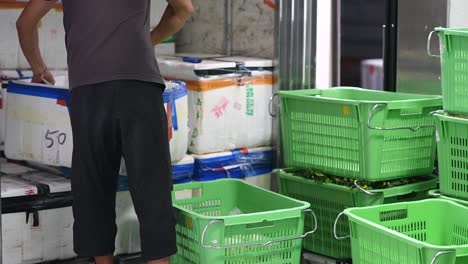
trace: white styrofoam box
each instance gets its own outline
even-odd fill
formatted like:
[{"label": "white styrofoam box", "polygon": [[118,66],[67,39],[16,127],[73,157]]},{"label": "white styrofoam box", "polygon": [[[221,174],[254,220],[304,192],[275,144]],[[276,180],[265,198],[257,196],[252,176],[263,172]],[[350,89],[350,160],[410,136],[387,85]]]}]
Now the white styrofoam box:
[{"label": "white styrofoam box", "polygon": [[28,167],[13,163],[9,162],[8,163],[6,159],[0,159],[0,174],[13,175],[20,175],[38,171],[36,169]]},{"label": "white styrofoam box", "polygon": [[164,103],[167,115],[169,130],[171,161],[174,162],[182,160],[186,154],[188,147],[189,128],[188,127],[188,95],[185,83],[174,81],[166,81],[166,89],[163,95]]},{"label": "white styrofoam box", "polygon": [[5,147],[5,154],[9,159],[36,161],[46,165],[71,167],[72,141],[72,134],[68,110],[66,102],[69,98],[68,83],[66,76],[56,77],[56,86],[52,87],[40,84],[34,84],[23,81],[15,81],[9,84],[7,91],[8,95],[7,100]]},{"label": "white styrofoam box", "polygon": [[117,192],[116,201],[116,221],[118,230],[116,235],[115,252],[113,252],[117,255],[124,254],[129,254],[136,253],[141,251],[140,244],[140,235],[139,224],[138,220],[132,201],[129,191],[123,191]]},{"label": "white styrofoam box", "polygon": [[[66,103],[69,97],[68,84],[68,78],[64,76],[56,77],[56,86],[50,86],[39,84],[32,84],[25,81],[15,81],[10,84],[7,91],[6,132],[5,153],[9,159],[35,161],[46,165],[70,167],[73,147],[71,127],[68,108]],[[187,90],[183,82],[168,82],[164,97],[166,109],[169,115],[168,119],[171,137],[170,142],[172,161],[178,161],[184,157],[188,147],[188,102]]]},{"label": "white styrofoam box", "polygon": [[16,28],[16,22],[22,10],[16,9],[0,9],[0,24],[2,25],[0,28],[0,34],[1,38],[0,45],[0,69],[14,68],[18,68],[18,55],[19,45],[18,36]]},{"label": "white styrofoam box", "polygon": [[368,60],[363,60],[361,63],[361,86],[364,88],[376,90],[384,90],[384,78],[383,63],[383,59],[370,59]]},{"label": "white styrofoam box", "polygon": [[263,174],[259,175],[251,176],[244,178],[247,182],[253,185],[269,190],[271,190],[271,173],[266,173],[268,174]]},{"label": "white styrofoam box", "polygon": [[30,263],[37,263],[62,259],[68,259],[76,256],[73,250],[73,219],[71,206],[62,208],[38,211],[39,226],[34,226],[32,217],[30,213],[29,221],[26,221],[26,213],[22,212],[6,214],[2,214],[2,247],[3,253],[2,255],[3,263],[7,264]]},{"label": "white styrofoam box", "polygon": [[[48,200],[48,196],[36,195],[45,189],[38,190],[40,184],[49,186],[48,193],[62,193],[64,200],[71,202],[71,185],[68,179],[42,172],[26,172],[26,174],[18,175],[2,175],[0,179],[1,183],[2,211],[2,237],[3,263],[37,263],[62,259],[68,259],[75,256],[73,249],[73,216],[71,206],[67,206],[50,210],[49,202],[55,203],[60,196],[54,196],[54,200]],[[7,165],[17,165],[2,161],[2,170]],[[19,198],[28,196],[24,202],[17,204]],[[20,170],[13,170],[14,173]],[[15,198],[15,200],[8,199]]]},{"label": "white styrofoam box", "polygon": [[239,148],[248,148],[267,145],[271,144],[271,118],[268,112],[269,100],[272,94],[273,78],[271,71],[251,71],[252,76],[242,76],[236,67],[237,63],[233,61],[224,61],[209,59],[204,60],[200,63],[186,63],[179,57],[166,57],[158,59],[162,75],[169,79],[182,80],[186,82],[189,93],[189,123],[190,133],[189,151],[196,154],[214,153]]},{"label": "white styrofoam box", "polygon": [[26,196],[37,195],[38,191],[37,187],[32,183],[26,181],[22,179],[17,176],[9,175],[4,175],[0,177],[1,186],[1,197],[6,198]]},{"label": "white styrofoam box", "polygon": [[49,186],[49,191],[50,193],[54,193],[71,192],[71,183],[70,179],[60,176],[55,175],[45,172],[37,172],[33,173],[30,173],[21,175],[20,178],[32,182],[40,183]]}]

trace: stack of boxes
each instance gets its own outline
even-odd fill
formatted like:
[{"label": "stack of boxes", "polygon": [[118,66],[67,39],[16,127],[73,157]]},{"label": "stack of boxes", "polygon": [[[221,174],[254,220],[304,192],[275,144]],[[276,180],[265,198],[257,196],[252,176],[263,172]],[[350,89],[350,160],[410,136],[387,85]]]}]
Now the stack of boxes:
[{"label": "stack of boxes", "polygon": [[166,56],[159,58],[159,62],[161,73],[166,79],[183,81],[187,84],[189,107],[189,151],[195,159],[195,171],[194,180],[199,181],[213,180],[223,178],[236,178],[247,179],[252,183],[264,188],[270,188],[270,175],[272,168],[271,132],[272,126],[272,120],[268,112],[269,99],[272,94],[274,78],[272,72],[272,60],[236,57],[207,56],[201,57]]},{"label": "stack of boxes", "polygon": [[[161,60],[161,68],[178,74],[166,82],[167,87],[163,95],[169,129],[170,150],[173,166],[173,180],[175,184],[192,181],[196,170],[196,180],[203,181],[224,178],[241,178],[264,188],[270,188],[270,176],[272,169],[271,130],[271,118],[268,114],[268,103],[273,91],[272,61],[241,58],[220,58],[214,62],[208,60],[198,64],[194,63],[177,62],[174,69],[167,65],[167,60]],[[5,131],[5,154],[7,158],[62,168],[63,173],[68,174],[71,163],[73,144],[68,105],[69,100],[68,80],[64,71],[61,76],[56,76],[56,86],[30,83],[26,80],[18,80],[9,82],[2,94],[7,98],[3,103],[6,108],[4,123],[0,121]],[[138,222],[128,189],[125,163],[123,159],[121,169],[121,174],[116,203],[117,222],[119,230],[116,242],[116,254],[128,254],[140,252]],[[192,195],[191,191],[183,194],[189,199]],[[3,130],[0,125],[0,138]]]},{"label": "stack of boxes", "polygon": [[[435,130],[431,113],[441,107],[441,97],[391,93],[353,88],[333,88],[324,90],[304,90],[280,92],[283,153],[287,169],[277,171],[280,181],[280,190],[283,194],[311,203],[311,208],[317,216],[318,228],[313,236],[304,239],[304,250],[347,262],[351,259],[350,231],[347,219],[339,217],[340,213],[347,208],[422,199],[426,197],[429,190],[437,185],[437,179],[432,175],[435,156]],[[306,231],[311,230],[314,220],[306,219],[305,223]]]},{"label": "stack of boxes", "polygon": [[4,159],[0,159],[0,172],[2,204],[2,257],[4,263],[36,263],[50,261],[58,259],[67,259],[75,256],[73,249],[73,226],[71,185],[69,179],[13,163],[8,162]]},{"label": "stack of boxes", "polygon": [[445,198],[454,199],[464,204],[468,204],[468,96],[468,80],[467,76],[468,56],[468,31],[460,29],[451,29],[437,28],[441,43],[441,54],[442,76],[443,111],[438,112],[435,116],[437,128],[438,156],[440,183],[440,192]]},{"label": "stack of boxes", "polygon": [[[68,109],[69,93],[67,76],[56,76],[56,86],[50,86],[39,84],[32,84],[23,80],[10,82],[6,89],[7,99],[6,105],[8,109],[5,124],[5,154],[8,159],[35,162],[44,165],[60,167],[67,175],[71,166],[72,150],[73,149],[71,128]],[[187,90],[184,82],[169,81],[163,96],[169,124],[170,148],[173,166],[173,175],[175,183],[191,181],[194,169],[194,158],[187,155],[188,141],[188,113]],[[125,166],[122,161],[121,176],[117,198],[117,204],[121,206],[117,208],[118,216],[123,215],[118,221],[120,230],[124,230],[118,236],[116,252],[122,254],[139,252],[139,243],[130,243],[133,239],[139,241],[138,223],[128,191]]]}]

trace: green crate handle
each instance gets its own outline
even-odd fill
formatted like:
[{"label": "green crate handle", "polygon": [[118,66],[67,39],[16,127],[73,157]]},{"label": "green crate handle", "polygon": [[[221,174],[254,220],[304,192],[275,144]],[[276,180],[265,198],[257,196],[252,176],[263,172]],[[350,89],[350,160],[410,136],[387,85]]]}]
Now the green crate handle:
[{"label": "green crate handle", "polygon": [[438,31],[434,30],[433,31],[432,30],[428,36],[427,45],[427,54],[431,57],[435,57],[440,58],[440,55],[438,55],[432,54],[431,49],[431,42],[433,34],[437,32]]},{"label": "green crate handle", "polygon": [[371,125],[372,120],[378,108],[386,107],[389,109],[388,105],[384,104],[377,104],[372,108],[371,113],[368,118],[367,125],[368,128],[370,129],[384,131],[404,130],[410,130],[414,132],[415,132],[421,129],[429,128],[433,128],[436,126],[432,125],[428,125],[412,127],[399,127],[391,128],[375,127]]},{"label": "green crate handle", "polygon": [[288,238],[273,240],[263,243],[248,243],[232,245],[226,245],[222,246],[210,245],[205,244],[205,240],[206,234],[210,226],[216,223],[222,223],[225,221],[221,220],[213,220],[208,223],[205,227],[202,233],[200,242],[202,246],[203,247],[207,249],[228,249],[246,247],[253,246],[257,246],[266,247],[272,244],[282,242],[294,240],[302,239],[316,232],[318,225],[317,217],[316,216],[312,209],[307,209],[303,210],[304,213],[308,212],[313,216],[314,222],[314,229],[300,236],[296,237]]},{"label": "green crate handle", "polygon": [[359,189],[361,191],[369,195],[373,196],[379,194],[376,192],[372,192],[365,189],[361,186],[360,186],[358,182],[360,181],[356,180],[354,182],[355,187]]},{"label": "green crate handle", "polygon": [[272,95],[269,100],[269,112],[270,116],[275,118],[276,116],[277,118],[277,113],[273,113],[273,101],[275,98],[276,97],[280,95],[277,93],[276,93]]},{"label": "green crate handle", "polygon": [[439,252],[435,255],[430,263],[431,264],[436,264],[439,257],[446,254],[454,253],[454,251],[441,251]]},{"label": "green crate handle", "polygon": [[428,190],[428,194],[429,196],[437,198],[442,197],[442,194],[438,191],[440,190],[430,190],[429,192]]},{"label": "green crate handle", "polygon": [[342,216],[346,213],[344,211],[340,213],[339,213],[336,218],[334,222],[333,229],[333,234],[335,238],[335,239],[340,240],[344,240],[350,238],[350,235],[345,236],[343,237],[339,237],[337,233],[337,226],[338,222],[341,217]]}]

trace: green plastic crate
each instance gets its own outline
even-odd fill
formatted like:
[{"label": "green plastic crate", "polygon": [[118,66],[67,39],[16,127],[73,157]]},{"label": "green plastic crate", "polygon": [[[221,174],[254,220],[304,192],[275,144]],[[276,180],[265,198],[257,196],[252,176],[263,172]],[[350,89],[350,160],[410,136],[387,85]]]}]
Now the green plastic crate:
[{"label": "green plastic crate", "polygon": [[[222,180],[175,185],[173,193],[173,201],[176,212],[177,224],[176,228],[177,236],[178,253],[171,258],[171,263],[176,264],[261,264],[269,263],[273,264],[300,263],[302,243],[302,237],[304,229],[304,219],[310,205],[251,185],[241,180],[226,179]],[[192,198],[177,199],[178,193],[187,195],[187,191],[192,192]]]},{"label": "green plastic crate", "polygon": [[444,113],[435,114],[436,119],[438,155],[440,182],[440,190],[442,194],[458,198],[468,199],[468,119],[459,118],[445,115]]},{"label": "green plastic crate", "polygon": [[456,29],[436,28],[435,30],[439,35],[441,46],[441,64],[442,72],[441,76],[442,80],[442,84],[443,106],[445,110],[451,113],[468,114],[468,77],[467,73],[468,65],[468,29]]},{"label": "green plastic crate", "polygon": [[[281,193],[290,197],[311,203],[311,208],[315,213],[319,224],[315,234],[304,239],[303,247],[308,251],[331,257],[337,259],[346,260],[351,258],[351,247],[349,239],[343,240],[337,240],[334,236],[333,231],[334,223],[337,217],[344,209],[352,207],[358,207],[405,201],[417,200],[427,198],[428,191],[437,187],[437,179],[433,179],[417,183],[380,190],[371,190],[372,194],[367,194],[356,188],[352,188],[335,184],[317,182],[294,175],[281,170],[274,172],[279,176]],[[341,218],[337,225],[337,234],[349,234],[348,222]],[[312,230],[312,226],[306,216],[305,227],[306,230]]]},{"label": "green plastic crate", "polygon": [[281,98],[281,120],[284,155],[286,167],[314,168],[327,174],[371,181],[377,181],[432,174],[435,155],[435,131],[430,113],[441,108],[441,97],[437,96],[418,95],[375,91],[353,88],[334,88],[323,90],[307,90],[285,91],[278,92]]},{"label": "green plastic crate", "polygon": [[429,196],[447,200],[452,201],[465,206],[468,206],[468,201],[451,197],[447,196],[441,194],[439,190],[433,190],[429,191]]},{"label": "green plastic crate", "polygon": [[445,264],[468,264],[468,208],[455,202],[439,199],[428,199],[423,201],[399,203],[362,208],[345,209],[344,214],[348,216],[350,224],[353,262],[361,264]]}]

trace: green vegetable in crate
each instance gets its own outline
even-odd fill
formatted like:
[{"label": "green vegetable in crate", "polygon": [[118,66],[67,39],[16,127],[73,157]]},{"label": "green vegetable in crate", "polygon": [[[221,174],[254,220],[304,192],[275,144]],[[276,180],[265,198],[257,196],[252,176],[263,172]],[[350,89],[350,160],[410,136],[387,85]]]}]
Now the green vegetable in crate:
[{"label": "green vegetable in crate", "polygon": [[340,177],[327,175],[319,171],[308,169],[292,168],[284,170],[286,172],[319,182],[327,184],[336,184],[344,186],[351,187],[355,188],[357,183],[361,188],[365,190],[378,190],[390,188],[424,181],[428,180],[428,177],[421,177],[423,176],[391,180],[393,181],[380,181],[376,182],[362,181],[357,181],[352,178]]}]

